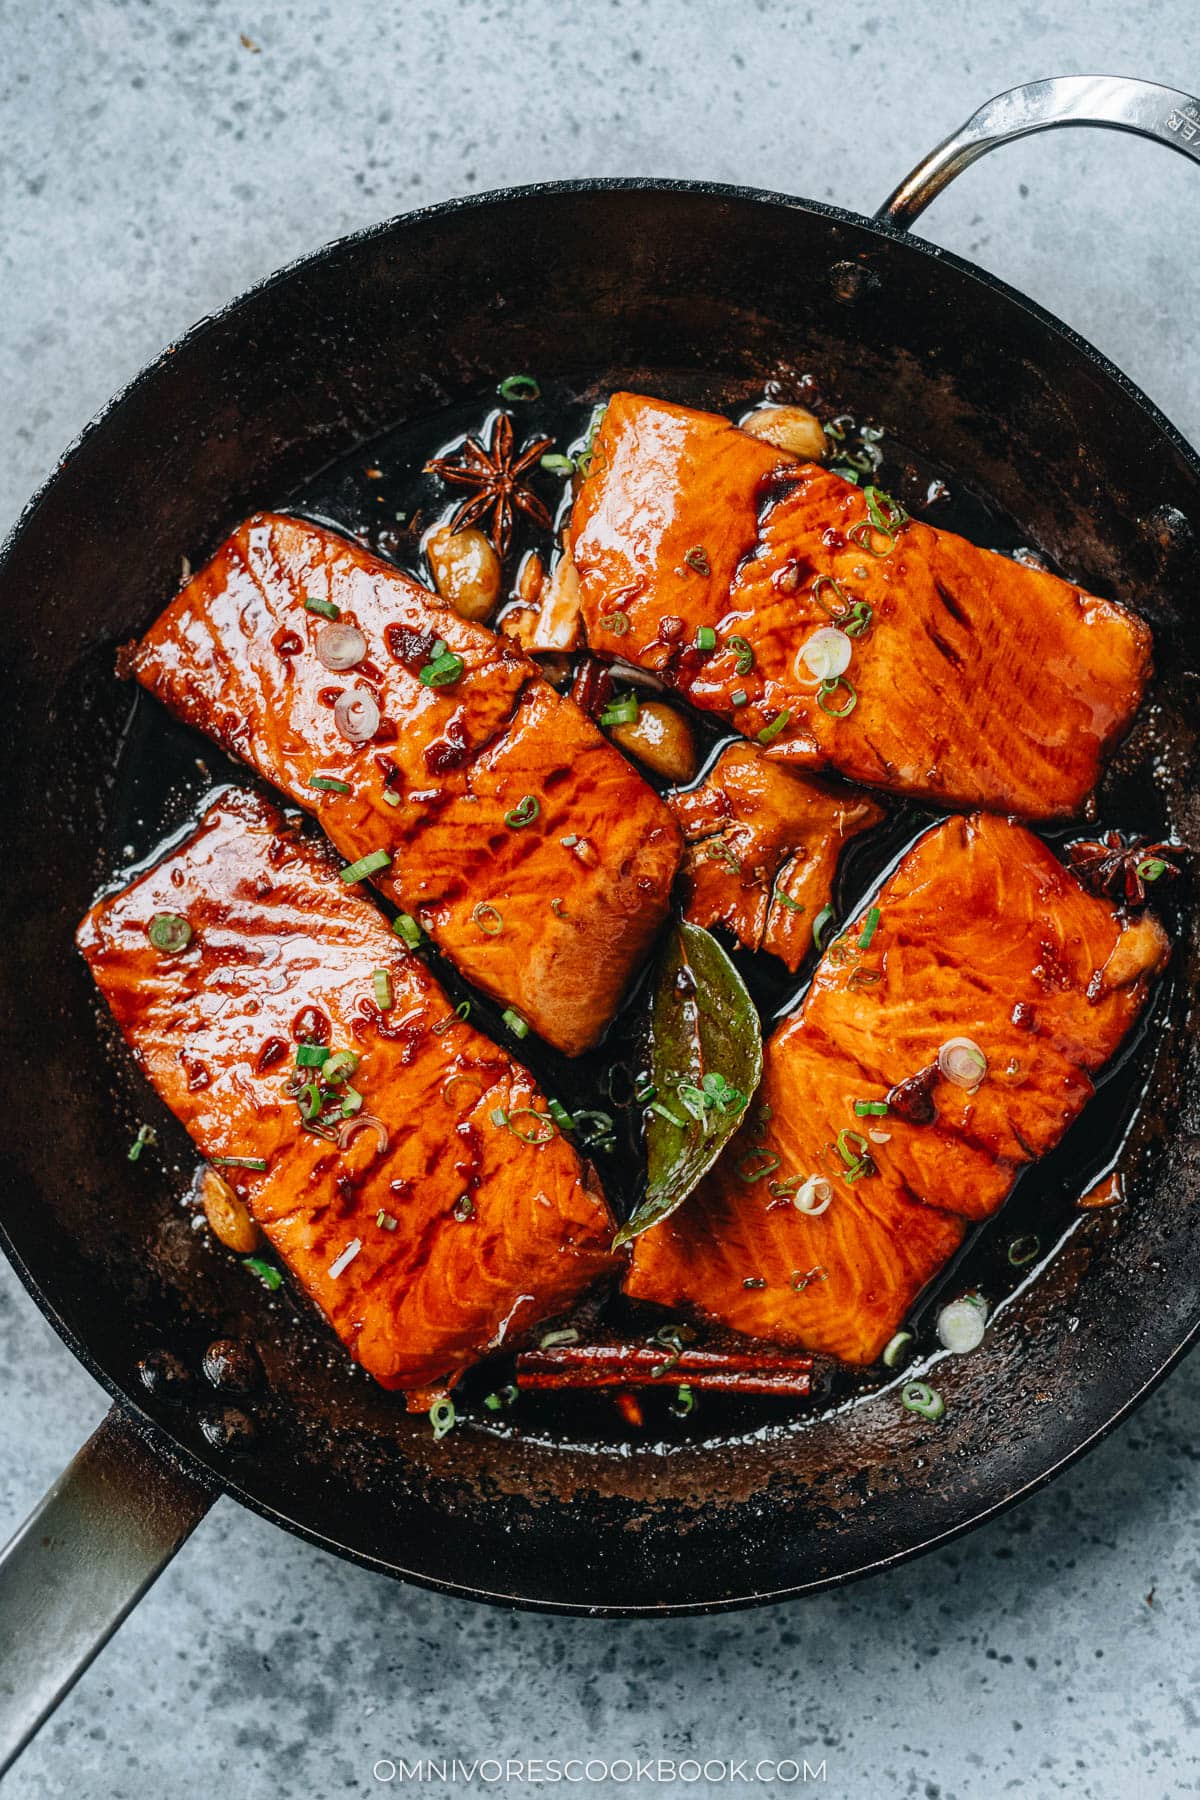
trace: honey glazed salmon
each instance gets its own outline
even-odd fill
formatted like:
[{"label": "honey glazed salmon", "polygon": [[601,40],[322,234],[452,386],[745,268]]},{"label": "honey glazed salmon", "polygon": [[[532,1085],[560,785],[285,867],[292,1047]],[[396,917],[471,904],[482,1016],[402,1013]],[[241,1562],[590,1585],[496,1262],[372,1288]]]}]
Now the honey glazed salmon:
[{"label": "honey glazed salmon", "polygon": [[205,732],[318,818],[333,843],[425,928],[469,980],[510,1007],[553,1046],[575,1056],[601,1036],[664,919],[682,845],[670,811],[631,765],[511,641],[460,617],[420,584],[335,533],[294,518],[260,513],[243,524],[170,604],[129,658],[138,680],[180,717]]},{"label": "honey glazed salmon", "polygon": [[334,853],[287,826],[275,808],[249,794],[229,792],[208,811],[195,834],[124,891],[96,903],[79,928],[78,944],[140,1066],[202,1152],[241,1193],[266,1238],[355,1359],[385,1387],[414,1389],[450,1380],[487,1353],[516,1346],[536,1323],[567,1308],[612,1267],[612,1220],[595,1176],[549,1119],[546,1102],[527,1070],[461,1018],[418,956],[407,951],[369,900],[340,882]]},{"label": "honey glazed salmon", "polygon": [[650,667],[695,706],[719,715],[777,759],[801,769],[830,768],[856,781],[941,804],[1046,819],[1076,814],[1098,780],[1103,757],[1134,719],[1151,665],[1149,628],[1127,610],[1054,576],[912,519],[887,498],[737,429],[724,417],[620,392],[607,406],[573,510],[571,543],[591,649]]},{"label": "honey glazed salmon", "polygon": [[990,1216],[1004,1203],[1020,1170],[1052,1148],[1094,1094],[1093,1080],[1133,1027],[1169,951],[1165,934],[1152,915],[1129,919],[1108,901],[1091,896],[1035,835],[1008,820],[984,815],[950,819],[920,838],[865,912],[826,951],[801,1010],[781,1025],[767,1045],[763,1083],[750,1118],[717,1167],[676,1213],[635,1240],[629,1295],[710,1318],[753,1336],[823,1352],[859,1365],[877,1358],[922,1289],[959,1245],[967,1222]]}]

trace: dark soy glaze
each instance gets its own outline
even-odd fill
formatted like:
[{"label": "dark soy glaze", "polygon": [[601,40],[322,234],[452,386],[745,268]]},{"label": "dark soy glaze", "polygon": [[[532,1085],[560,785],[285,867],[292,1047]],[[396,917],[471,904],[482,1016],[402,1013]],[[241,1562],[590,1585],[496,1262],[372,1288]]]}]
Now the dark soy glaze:
[{"label": "dark soy glaze", "polygon": [[[323,470],[295,493],[262,496],[262,506],[290,510],[337,529],[431,585],[419,540],[466,496],[422,471],[432,457],[457,451],[466,432],[486,442],[493,414],[501,405],[512,414],[516,443],[550,435],[559,454],[581,445],[600,395],[543,379],[536,401],[502,401],[493,390],[432,416],[407,423]],[[1102,1078],[1103,1093],[1055,1150],[1023,1175],[999,1216],[971,1231],[958,1255],[919,1299],[910,1321],[914,1363],[936,1346],[934,1319],[945,1298],[978,1289],[993,1311],[1035,1274],[1083,1218],[1077,1200],[1117,1165],[1152,1070],[1160,1018],[1168,1005],[1169,971],[1136,1031]],[[120,884],[173,833],[187,830],[218,785],[255,778],[138,691],[119,750],[104,869]],[[606,1110],[614,1119],[616,1152],[591,1151],[615,1210],[623,1218],[636,1202],[644,1179],[639,1110],[628,1101],[644,1057],[645,969],[597,1049],[572,1062],[531,1036],[514,1047],[548,1093],[569,1108]],[[474,1370],[456,1389],[459,1415],[476,1427],[597,1445],[629,1434],[610,1397],[582,1393],[522,1395],[513,1407],[493,1413],[481,1399],[511,1381],[511,1359]],[[1020,528],[947,470],[912,452],[888,432],[879,445],[884,457],[872,478],[919,516],[1004,553],[1030,548]],[[1154,746],[1135,730],[1136,743],[1113,760],[1091,818],[1041,831],[1060,856],[1073,839],[1113,828],[1151,838],[1170,834],[1149,766]],[[841,861],[833,899],[840,921],[861,911],[906,849],[944,813],[886,795],[887,821],[851,844]],[[666,1394],[643,1394],[647,1434],[672,1439],[726,1439],[792,1416],[795,1402],[704,1394],[687,1420],[673,1416]],[[769,954],[750,954],[726,940],[760,1011],[765,1036],[805,993],[816,959],[811,953],[796,978]],[[880,1367],[853,1372],[818,1357],[812,1404],[842,1404],[898,1378]],[[512,1043],[495,1004],[472,990],[433,946],[423,952],[454,1003],[470,998],[473,1022],[500,1043]],[[658,377],[654,389],[691,404],[742,414],[764,395],[702,391],[691,375],[675,383]],[[605,1322],[647,1337],[666,1319],[615,1296],[601,1307]],[[519,512],[504,577],[509,594],[524,551],[537,548],[548,563],[552,542]],[[688,710],[705,770],[734,735],[708,715]],[[805,403],[827,419],[838,414],[837,395],[823,395],[815,379],[803,378],[790,392],[768,391],[765,398]],[[535,469],[531,480],[558,523],[570,506],[570,486],[558,475]],[[1038,1255],[1017,1268],[1009,1260],[1010,1245],[1036,1236]],[[252,1336],[253,1301],[229,1329]],[[1173,929],[1172,895],[1153,896],[1169,930]],[[837,454],[864,448],[852,423]],[[582,1337],[598,1311],[590,1303],[577,1320]]]}]

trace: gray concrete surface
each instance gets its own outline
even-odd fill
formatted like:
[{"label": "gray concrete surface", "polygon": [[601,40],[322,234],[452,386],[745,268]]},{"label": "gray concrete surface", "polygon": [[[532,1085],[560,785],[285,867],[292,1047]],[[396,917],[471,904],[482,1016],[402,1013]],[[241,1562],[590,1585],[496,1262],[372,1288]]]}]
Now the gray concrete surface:
[{"label": "gray concrete surface", "polygon": [[[653,173],[758,182],[870,210],[918,155],[986,96],[1023,78],[1095,68],[1141,74],[1200,92],[1200,21],[1191,0],[1101,0],[1084,7],[871,4],[855,10],[776,1],[465,3],[78,0],[69,7],[1,0],[0,42],[0,525],[6,525],[86,419],[167,340],[274,266],[332,236],[419,203],[508,182],[597,173]],[[228,1504],[220,1505],[9,1778],[5,1800],[317,1797],[389,1791],[371,1773],[385,1756],[794,1756],[825,1767],[824,1792],[953,1800],[1007,1793],[1150,1799],[1194,1792],[1200,1775],[1200,1559],[1193,1536],[1200,1502],[1200,1365],[1193,1362],[1083,1465],[1049,1491],[955,1547],[876,1582],[798,1606],[709,1621],[608,1625],[500,1614],[396,1588],[302,1546]],[[1074,133],[1011,147],[941,200],[924,229],[1035,295],[1108,350],[1195,441],[1200,440],[1200,178],[1184,161],[1129,139]],[[0,1273],[0,1537],[15,1524],[103,1410],[103,1401],[4,1268]],[[721,1794],[739,1786],[703,1780],[656,1791]]]}]

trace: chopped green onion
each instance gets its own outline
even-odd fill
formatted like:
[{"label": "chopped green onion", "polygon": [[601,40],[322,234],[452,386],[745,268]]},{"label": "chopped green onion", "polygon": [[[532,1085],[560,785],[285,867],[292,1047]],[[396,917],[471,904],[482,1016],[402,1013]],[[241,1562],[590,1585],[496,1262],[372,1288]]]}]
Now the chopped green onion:
[{"label": "chopped green onion", "polygon": [[867,602],[855,601],[841,627],[847,636],[854,639],[864,636],[873,623],[873,609]]},{"label": "chopped green onion", "polygon": [[574,1129],[574,1120],[570,1114],[557,1099],[551,1098],[547,1103],[549,1114],[561,1131],[570,1131]]},{"label": "chopped green onion", "polygon": [[847,1169],[855,1167],[869,1152],[869,1142],[862,1134],[845,1127],[837,1134],[836,1149]]},{"label": "chopped green onion", "polygon": [[529,1029],[528,1022],[512,1008],[504,1010],[501,1016],[502,1021],[513,1033],[518,1039],[523,1039],[528,1035]]},{"label": "chopped green onion", "polygon": [[520,829],[534,822],[540,814],[540,802],[533,794],[525,794],[514,809],[506,813],[504,822],[509,828]]},{"label": "chopped green onion", "polygon": [[749,1277],[743,1279],[742,1286],[744,1290],[756,1291],[765,1289],[767,1285],[765,1278],[759,1277]]},{"label": "chopped green onion", "polygon": [[438,688],[456,683],[462,675],[465,667],[463,659],[454,652],[445,649],[440,653],[434,656],[431,661],[423,666],[419,672],[419,679],[424,686]]},{"label": "chopped green onion", "polygon": [[868,515],[873,526],[882,533],[895,537],[910,521],[910,516],[902,505],[891,496],[877,486],[867,485],[863,489]]},{"label": "chopped green onion", "polygon": [[856,1116],[871,1116],[882,1117],[888,1114],[889,1109],[887,1101],[868,1101],[856,1100],[854,1108]]},{"label": "chopped green onion", "polygon": [[[811,590],[811,598],[827,615],[834,623],[840,626],[850,617],[854,604],[853,598],[838,580],[828,575],[822,575],[817,578]],[[837,610],[823,598],[823,591],[827,588],[832,589],[837,603]]]},{"label": "chopped green onion", "polygon": [[701,545],[691,546],[683,557],[683,563],[698,574],[707,577],[711,575],[711,565],[705,548]]},{"label": "chopped green onion", "polygon": [[565,1328],[544,1333],[539,1340],[538,1348],[544,1350],[574,1343],[579,1340],[579,1331],[574,1328]]},{"label": "chopped green onion", "polygon": [[561,919],[566,917],[565,907],[561,897],[553,897],[550,902],[550,909],[555,916]]},{"label": "chopped green onion", "polygon": [[754,653],[749,641],[743,636],[734,633],[726,639],[727,646],[737,652],[735,671],[738,675],[748,674],[754,666]]},{"label": "chopped green onion", "polygon": [[296,1066],[300,1068],[321,1068],[331,1053],[327,1047],[316,1044],[302,1043],[297,1046],[295,1061]]},{"label": "chopped green onion", "polygon": [[341,1104],[341,1113],[344,1118],[352,1116],[361,1110],[363,1103],[363,1096],[355,1089],[347,1085],[342,1091]]},{"label": "chopped green onion", "polygon": [[307,785],[311,788],[319,790],[341,793],[347,793],[351,790],[349,784],[339,778],[318,774],[313,774],[308,778]]},{"label": "chopped green onion", "polygon": [[1041,1247],[1039,1238],[1034,1234],[1028,1234],[1017,1238],[1010,1244],[1007,1255],[1010,1265],[1014,1267],[1022,1267],[1033,1261],[1038,1256]]},{"label": "chopped green onion", "polygon": [[214,1166],[226,1166],[261,1172],[266,1170],[268,1165],[266,1159],[258,1158],[234,1156],[220,1156],[207,1159]]},{"label": "chopped green onion", "polygon": [[924,1382],[915,1381],[906,1384],[901,1395],[903,1405],[906,1409],[931,1421],[936,1421],[944,1415],[945,1405],[941,1395],[934,1389]]},{"label": "chopped green onion", "polygon": [[836,915],[832,905],[826,904],[816,916],[813,922],[812,929],[814,946],[820,952],[824,948],[826,928],[834,923]]},{"label": "chopped green onion", "polygon": [[781,1160],[778,1154],[761,1148],[748,1150],[734,1166],[734,1172],[740,1180],[748,1184],[758,1181],[764,1176],[773,1174],[781,1165]]},{"label": "chopped green onion", "polygon": [[283,1278],[278,1268],[263,1259],[254,1256],[241,1259],[244,1267],[254,1274],[266,1289],[274,1291],[280,1288]]},{"label": "chopped green onion", "polygon": [[509,1384],[504,1387],[485,1396],[483,1404],[489,1411],[497,1412],[513,1404],[518,1396],[518,1389],[515,1385]]},{"label": "chopped green onion", "polygon": [[756,735],[759,743],[765,745],[771,743],[783,731],[791,716],[791,711],[787,708],[782,708],[776,714],[773,720],[768,724],[762,727]]},{"label": "chopped green onion", "polygon": [[563,454],[551,453],[542,456],[539,460],[539,466],[547,472],[553,474],[574,475],[576,465],[572,458]]},{"label": "chopped green onion", "polygon": [[653,1083],[646,1082],[636,1088],[633,1096],[635,1103],[646,1104],[654,1099],[657,1091]]},{"label": "chopped green onion", "polygon": [[394,808],[399,807],[401,803],[401,795],[393,790],[385,789],[382,796],[385,803]]},{"label": "chopped green onion", "polygon": [[[542,1113],[531,1107],[514,1108],[508,1113],[506,1121],[508,1130],[520,1141],[528,1145],[537,1146],[547,1143],[557,1135],[557,1128],[552,1118],[546,1113]],[[527,1116],[536,1122],[530,1129],[518,1128],[512,1121]]]},{"label": "chopped green onion", "polygon": [[600,616],[598,624],[613,635],[622,636],[628,633],[631,628],[631,622],[627,613],[620,611],[615,611],[609,614]]},{"label": "chopped green onion", "polygon": [[937,1335],[942,1346],[954,1354],[965,1354],[979,1347],[985,1336],[988,1309],[985,1301],[977,1292],[962,1296],[946,1305],[937,1315],[936,1324]]},{"label": "chopped green onion", "polygon": [[540,386],[536,379],[528,374],[519,373],[508,376],[498,384],[497,392],[501,398],[510,401],[521,401],[532,402],[540,398],[541,392]]},{"label": "chopped green onion", "polygon": [[305,595],[304,604],[305,609],[331,620],[338,620],[341,615],[340,608],[328,600],[312,595]]},{"label": "chopped green onion", "polygon": [[296,1097],[301,1116],[306,1122],[316,1119],[323,1109],[323,1102],[320,1084],[315,1080],[301,1087]]},{"label": "chopped green onion", "polygon": [[581,1144],[586,1148],[594,1148],[608,1152],[615,1151],[614,1121],[611,1115],[601,1110],[577,1110],[573,1116],[573,1128],[578,1132]]},{"label": "chopped green onion", "polygon": [[153,1128],[148,1125],[143,1124],[139,1129],[135,1138],[128,1151],[128,1160],[133,1163],[138,1161],[145,1147],[155,1145],[157,1141],[156,1133]]},{"label": "chopped green onion", "polygon": [[452,1026],[455,1021],[464,1021],[469,1018],[471,1007],[470,1001],[465,1000],[449,1014],[432,1027],[434,1035],[442,1035]]},{"label": "chopped green onion", "polygon": [[475,1216],[475,1203],[469,1194],[463,1193],[457,1200],[452,1210],[452,1215],[457,1222],[466,1222]]},{"label": "chopped green onion", "polygon": [[[836,718],[843,718],[852,713],[858,703],[858,694],[853,684],[845,674],[822,680],[817,695],[818,704],[827,715]],[[833,706],[830,702],[839,689],[845,689],[847,697],[842,706]]]},{"label": "chopped green onion", "polygon": [[858,940],[858,948],[865,951],[869,948],[879,924],[881,916],[881,909],[877,906],[872,906],[869,910],[861,933]]},{"label": "chopped green onion", "polygon": [[730,696],[730,702],[733,707],[738,708],[744,707],[748,702],[748,695],[746,690],[738,688]]},{"label": "chopped green onion", "polygon": [[1149,858],[1136,865],[1136,875],[1144,881],[1153,882],[1157,880],[1166,872],[1167,864],[1162,859],[1154,858]]},{"label": "chopped green onion", "polygon": [[390,974],[386,969],[380,969],[373,972],[372,978],[375,1000],[381,1012],[386,1012],[392,1009],[393,1003],[393,992]]},{"label": "chopped green onion", "polygon": [[687,1121],[679,1118],[660,1102],[656,1100],[650,1103],[649,1110],[680,1129],[684,1129]]},{"label": "chopped green onion", "polygon": [[639,703],[636,695],[628,695],[606,706],[600,716],[600,725],[607,727],[636,723],[639,716]]},{"label": "chopped green onion", "polygon": [[491,1123],[498,1128],[502,1128],[506,1126],[508,1122],[508,1115],[505,1109],[497,1107],[491,1110],[490,1115]]},{"label": "chopped green onion", "polygon": [[439,1399],[431,1406],[429,1416],[435,1441],[440,1441],[456,1424],[456,1411],[454,1401],[447,1396]]},{"label": "chopped green onion", "polygon": [[340,880],[347,885],[351,885],[389,866],[392,860],[390,854],[382,850],[376,850],[342,869],[340,873]]},{"label": "chopped green onion", "polygon": [[415,950],[421,944],[423,937],[422,929],[414,917],[406,912],[400,912],[393,921],[391,929],[395,935],[399,936],[410,950]]},{"label": "chopped green onion", "polygon": [[905,1329],[894,1334],[883,1351],[881,1360],[886,1367],[895,1368],[902,1352],[907,1345],[913,1341],[913,1334]]},{"label": "chopped green onion", "polygon": [[472,919],[485,935],[496,936],[503,931],[503,916],[496,907],[489,902],[478,902],[472,912]]},{"label": "chopped green onion", "polygon": [[696,631],[694,643],[697,650],[704,652],[715,650],[716,645],[716,632],[711,626],[701,626]]},{"label": "chopped green onion", "polygon": [[356,1053],[346,1050],[339,1050],[331,1055],[322,1067],[322,1080],[327,1084],[338,1084],[344,1081],[358,1069],[360,1058]]},{"label": "chopped green onion", "polygon": [[156,950],[170,954],[181,952],[190,943],[193,933],[189,922],[180,915],[161,913],[154,916],[148,930],[149,941]]},{"label": "chopped green onion", "polygon": [[390,1232],[397,1230],[398,1222],[395,1216],[381,1209],[376,1213],[376,1224],[380,1229]]},{"label": "chopped green onion", "polygon": [[694,1409],[695,1399],[692,1387],[688,1384],[680,1384],[669,1410],[677,1416],[683,1418],[688,1417]]}]

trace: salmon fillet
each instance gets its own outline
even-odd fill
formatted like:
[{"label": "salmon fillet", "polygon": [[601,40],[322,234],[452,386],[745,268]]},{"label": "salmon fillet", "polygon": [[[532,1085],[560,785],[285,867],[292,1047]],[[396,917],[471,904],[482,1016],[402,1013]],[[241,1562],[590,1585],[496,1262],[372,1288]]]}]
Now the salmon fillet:
[{"label": "salmon fillet", "polygon": [[829,902],[840,853],[850,839],[884,819],[883,811],[865,796],[840,793],[773,762],[757,747],[746,744],[727,747],[698,788],[666,796],[685,836],[684,916],[702,928],[723,923],[748,950],[764,949],[779,956],[793,973],[813,943],[813,924]]},{"label": "salmon fillet", "polygon": [[[276,1251],[356,1360],[387,1388],[415,1388],[454,1378],[469,1364],[567,1307],[612,1266],[612,1222],[594,1174],[563,1137],[532,1120],[546,1105],[528,1071],[462,1020],[419,958],[407,952],[370,902],[338,881],[337,860],[327,846],[300,838],[271,806],[248,794],[229,792],[206,814],[197,832],[133,885],[92,907],[76,941],[142,1069],[207,1159],[260,1158],[265,1171],[222,1166]],[[341,1126],[345,1144],[305,1131],[294,1096],[297,1048],[303,1042],[351,1052],[361,1060],[338,1093],[361,1094],[363,1107]],[[191,940],[176,954],[156,950],[147,931],[161,913],[186,919]],[[526,1143],[491,1116],[514,1115],[545,1144]],[[374,971],[387,971],[392,1005],[381,1008]]]},{"label": "salmon fillet", "polygon": [[[287,516],[257,515],[243,524],[172,602],[133,653],[136,678],[175,713],[209,735],[318,817],[331,840],[351,862],[380,851],[391,861],[373,877],[386,895],[417,918],[469,980],[517,1010],[549,1043],[572,1056],[591,1046],[604,1030],[663,921],[682,845],[667,807],[572,702],[556,693],[511,642],[461,618],[418,583],[331,532]],[[340,674],[322,665],[315,646],[332,623],[357,627],[366,641],[366,656]],[[381,717],[369,742],[350,742],[334,717],[338,700],[350,690],[364,692]],[[447,685],[424,683],[440,643],[452,659]],[[313,788],[314,777],[346,788]]]},{"label": "salmon fillet", "polygon": [[[1150,635],[1141,619],[1058,578],[914,520],[889,533],[872,524],[863,492],[840,477],[739,431],[724,418],[621,392],[610,401],[573,511],[573,552],[591,648],[652,667],[696,706],[718,713],[751,739],[764,734],[771,758],[808,768],[830,767],[857,781],[955,806],[1047,818],[1075,814],[1099,777],[1103,756],[1134,719],[1150,669]],[[839,621],[851,624],[852,650],[844,681],[823,692],[800,653],[814,631]],[[703,628],[716,635],[713,649],[696,646]]]},{"label": "salmon fillet", "polygon": [[[629,1294],[715,1318],[740,1331],[859,1362],[873,1361],[962,1236],[965,1221],[986,1218],[1003,1204],[1020,1169],[1052,1148],[1095,1092],[1091,1078],[1113,1056],[1137,1018],[1169,951],[1162,927],[1148,914],[1132,920],[1088,893],[1032,833],[1009,821],[985,815],[948,820],[920,838],[863,914],[827,950],[800,1011],[780,1026],[767,1046],[760,1106],[705,1182],[675,1215],[634,1240]],[[986,1072],[973,1090],[954,1085],[938,1070],[938,1049],[955,1037],[969,1038],[986,1057]],[[812,1175],[830,1182],[831,1204],[815,1216],[796,1207],[801,1185]],[[885,1114],[859,1114],[862,1102],[888,1107]]]}]

